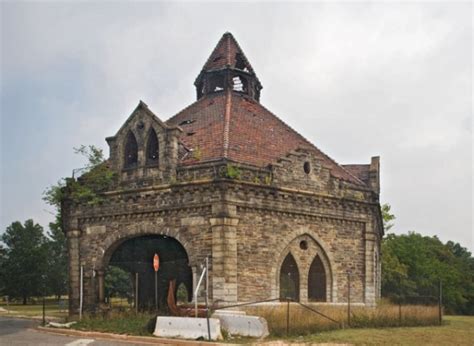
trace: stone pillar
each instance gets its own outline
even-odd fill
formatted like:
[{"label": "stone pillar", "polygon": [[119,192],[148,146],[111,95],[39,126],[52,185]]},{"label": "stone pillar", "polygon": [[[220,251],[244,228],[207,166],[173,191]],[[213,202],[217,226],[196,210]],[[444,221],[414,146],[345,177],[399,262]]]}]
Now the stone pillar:
[{"label": "stone pillar", "polygon": [[237,288],[237,226],[239,220],[237,218],[223,217],[210,219],[212,230],[212,264],[211,268],[212,296],[214,301],[219,300],[228,303],[235,303],[238,301]]},{"label": "stone pillar", "polygon": [[77,315],[79,312],[80,290],[80,242],[81,231],[77,230],[71,230],[66,232],[67,240],[69,263],[69,315]]},{"label": "stone pillar", "polygon": [[105,302],[104,283],[104,272],[103,270],[99,270],[97,271],[98,289],[98,295],[99,305]]},{"label": "stone pillar", "polygon": [[373,226],[370,222],[366,224],[365,237],[364,241],[365,243],[365,274],[364,301],[367,306],[375,306],[376,303],[375,298],[376,295],[375,280],[376,271],[375,270],[374,255],[376,236],[373,230]]}]

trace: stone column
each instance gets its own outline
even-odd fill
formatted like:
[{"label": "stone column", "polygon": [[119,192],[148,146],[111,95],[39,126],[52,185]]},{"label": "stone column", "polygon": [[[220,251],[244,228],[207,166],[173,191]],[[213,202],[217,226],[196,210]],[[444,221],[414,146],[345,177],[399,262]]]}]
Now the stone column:
[{"label": "stone column", "polygon": [[365,241],[365,275],[364,300],[366,305],[371,306],[375,306],[376,303],[375,298],[376,292],[375,283],[375,279],[376,271],[375,273],[374,252],[375,246],[376,236],[373,231],[373,225],[369,221],[366,225],[365,236],[364,243]]},{"label": "stone column", "polygon": [[237,218],[223,217],[210,219],[212,230],[212,265],[210,273],[212,277],[212,296],[214,301],[219,300],[228,303],[235,303],[238,301],[237,288],[237,226],[239,220]]},{"label": "stone column", "polygon": [[80,250],[79,252],[81,231],[79,230],[71,230],[66,232],[67,240],[69,263],[69,315],[77,315],[79,312],[80,288]]}]

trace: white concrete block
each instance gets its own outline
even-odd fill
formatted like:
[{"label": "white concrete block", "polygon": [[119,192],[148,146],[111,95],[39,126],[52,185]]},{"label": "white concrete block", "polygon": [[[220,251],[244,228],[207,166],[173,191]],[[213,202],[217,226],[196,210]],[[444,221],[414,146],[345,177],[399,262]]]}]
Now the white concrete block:
[{"label": "white concrete block", "polygon": [[[197,339],[201,337],[208,341],[208,330],[206,318],[176,317],[158,316],[156,322],[155,330],[153,334],[160,337],[173,337],[187,339]],[[209,321],[210,325],[211,337],[212,340],[218,340],[222,339],[222,336],[220,328],[220,320],[215,318],[210,318]]]},{"label": "white concrete block", "polygon": [[252,337],[263,338],[269,335],[268,325],[265,319],[261,317],[257,316],[250,316],[234,314],[218,313],[217,314],[212,315],[220,320],[222,328],[232,335],[248,336]]}]

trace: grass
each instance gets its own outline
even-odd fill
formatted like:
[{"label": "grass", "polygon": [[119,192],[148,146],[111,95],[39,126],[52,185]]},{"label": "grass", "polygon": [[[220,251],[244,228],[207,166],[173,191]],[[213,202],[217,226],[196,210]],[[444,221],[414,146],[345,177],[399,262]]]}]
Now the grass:
[{"label": "grass", "polygon": [[387,328],[348,329],[322,332],[302,337],[292,337],[287,340],[309,343],[348,343],[356,345],[474,345],[474,316],[445,316],[443,326]]},{"label": "grass", "polygon": [[[42,316],[42,301],[38,300],[35,304],[30,304],[24,305],[20,303],[9,303],[8,305],[5,303],[0,304],[0,308],[1,307],[9,311],[8,313],[6,312],[1,313],[1,315],[19,315],[31,317],[34,316]],[[52,298],[50,299],[46,299],[45,304],[45,312],[47,316],[51,316],[64,318],[68,316],[68,310],[67,301],[62,301],[64,305],[60,305],[56,299]]]},{"label": "grass", "polygon": [[107,332],[120,334],[141,335],[150,336],[151,334],[147,328],[149,322],[155,315],[144,313],[135,314],[134,312],[110,312],[108,317],[94,316],[96,317],[86,316],[80,321],[71,327],[78,330],[92,330],[102,332]]},{"label": "grass", "polygon": [[[376,308],[353,307],[351,317],[351,328],[358,328],[390,327],[409,326],[416,326],[435,325],[439,323],[438,316],[438,308],[435,306],[428,306],[406,305],[402,307],[400,315],[399,305],[381,304]],[[325,315],[338,322],[338,324],[295,303],[291,303],[289,317],[289,335],[306,335],[328,330],[341,329],[343,325],[348,325],[347,320],[347,308],[342,306],[309,305],[313,308]],[[270,334],[275,337],[283,336],[287,335],[287,304],[281,304],[279,305],[264,305],[248,307],[244,309],[249,314],[260,316],[266,318],[269,328]]]}]

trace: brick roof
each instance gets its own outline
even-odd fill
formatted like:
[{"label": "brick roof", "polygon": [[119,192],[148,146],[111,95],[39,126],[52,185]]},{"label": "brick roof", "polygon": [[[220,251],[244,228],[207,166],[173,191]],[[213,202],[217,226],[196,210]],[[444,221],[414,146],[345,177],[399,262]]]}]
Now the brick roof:
[{"label": "brick roof", "polygon": [[185,156],[181,164],[186,165],[226,159],[259,167],[265,167],[283,157],[290,152],[299,148],[304,148],[312,152],[321,159],[322,163],[331,170],[331,175],[359,185],[366,185],[360,179],[339,165],[302,136],[255,100],[235,92],[228,90],[206,95],[168,120],[167,125],[179,125],[184,131],[180,139],[185,147],[192,150],[195,154]]},{"label": "brick roof", "polygon": [[[184,132],[181,136],[180,151],[181,165],[187,165],[224,159],[260,167],[265,167],[276,162],[292,151],[301,148],[305,148],[319,157],[323,164],[330,169],[332,175],[359,185],[365,185],[363,181],[330,158],[259,103],[256,99],[225,86],[223,90],[207,93],[192,104],[168,120],[165,124],[181,127]],[[229,33],[225,33],[217,44],[196,80],[197,81],[206,73],[219,73],[214,71],[246,71],[251,78],[257,78],[253,69],[234,37]]]},{"label": "brick roof", "polygon": [[232,68],[237,68],[237,57],[239,54],[245,66],[250,73],[255,73],[250,63],[243,52],[236,40],[230,32],[226,32],[221,38],[206,62],[203,67],[202,71],[209,71],[221,69],[229,67]]}]

